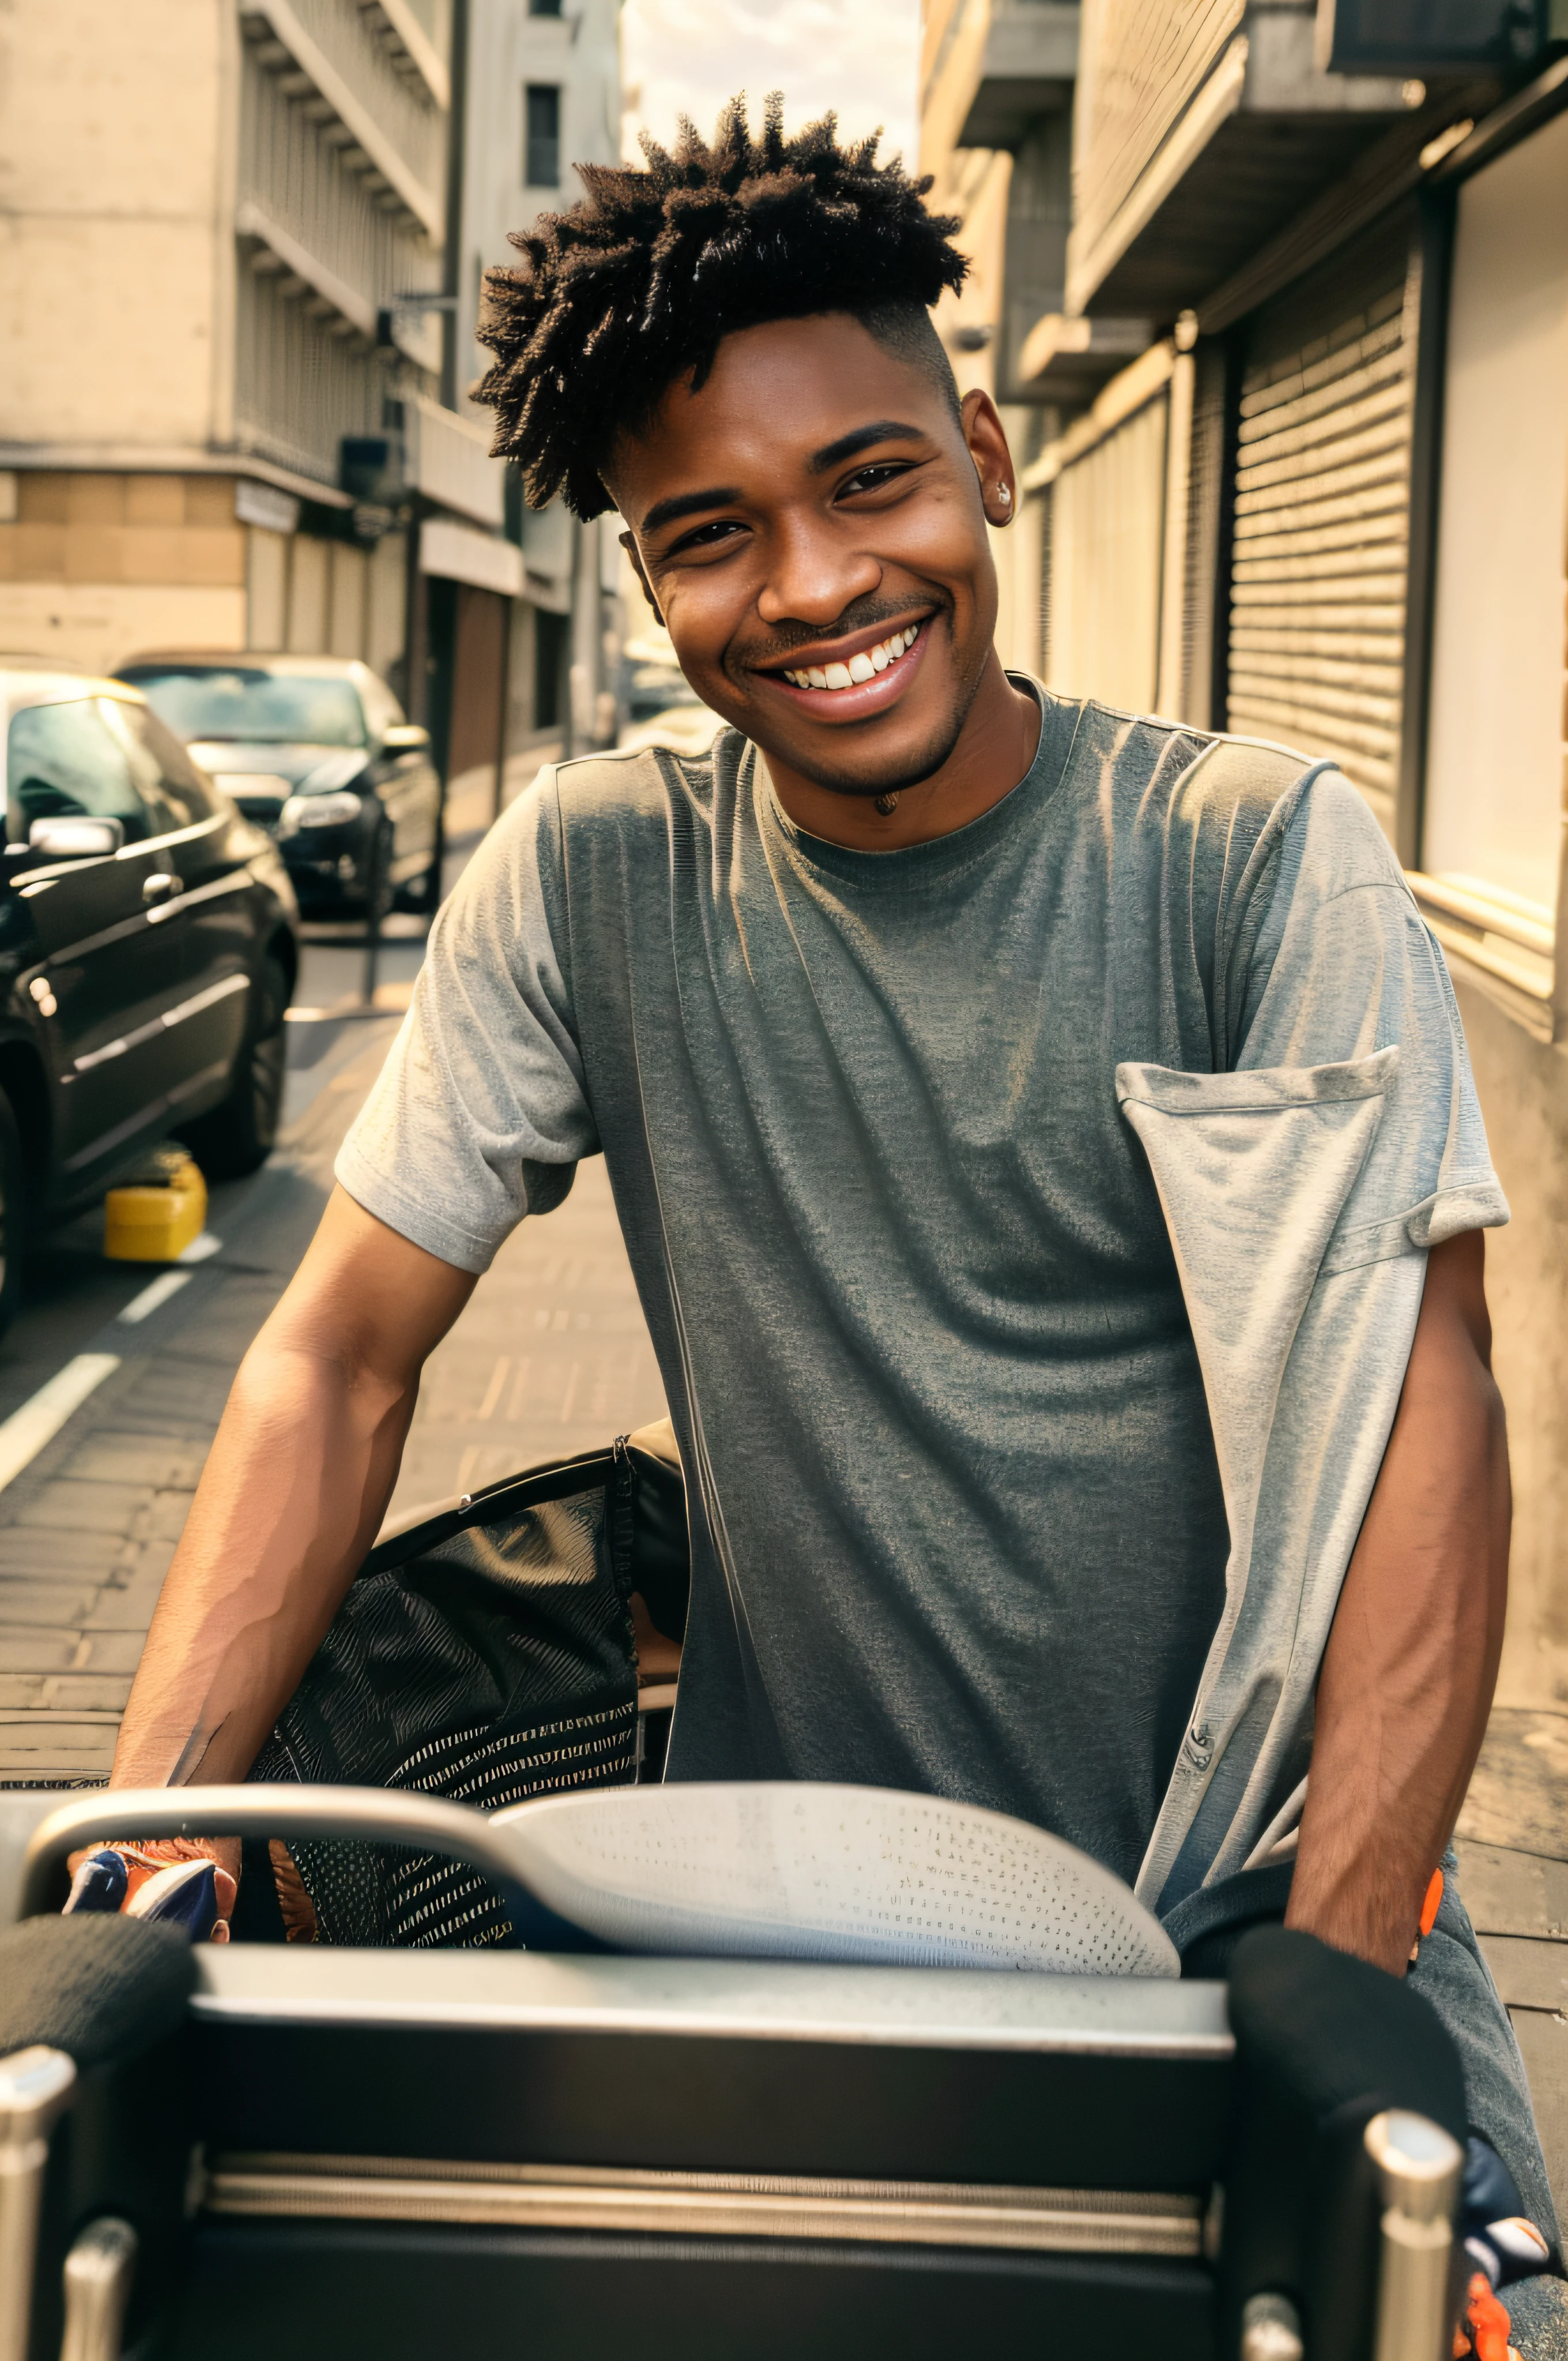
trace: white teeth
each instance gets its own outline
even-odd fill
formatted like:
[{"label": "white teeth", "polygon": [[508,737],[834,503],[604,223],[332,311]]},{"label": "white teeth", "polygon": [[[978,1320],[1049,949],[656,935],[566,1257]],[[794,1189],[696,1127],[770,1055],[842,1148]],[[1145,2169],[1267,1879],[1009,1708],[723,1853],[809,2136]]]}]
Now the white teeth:
[{"label": "white teeth", "polygon": [[914,644],[921,627],[915,624],[893,635],[885,642],[856,654],[848,664],[838,663],[783,673],[785,679],[795,686],[838,691],[853,685],[862,685],[885,670]]}]

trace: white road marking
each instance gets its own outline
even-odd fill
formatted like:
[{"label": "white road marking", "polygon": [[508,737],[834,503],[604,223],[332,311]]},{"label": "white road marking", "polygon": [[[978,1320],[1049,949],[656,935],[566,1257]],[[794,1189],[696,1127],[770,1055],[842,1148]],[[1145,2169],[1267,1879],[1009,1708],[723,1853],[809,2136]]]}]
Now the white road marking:
[{"label": "white road marking", "polygon": [[120,1322],[128,1324],[138,1324],[189,1283],[190,1273],[175,1269],[165,1272],[137,1294],[117,1315]]},{"label": "white road marking", "polygon": [[181,1265],[194,1265],[204,1261],[222,1250],[222,1238],[210,1231],[203,1231],[176,1258]]},{"label": "white road marking", "polygon": [[0,1490],[10,1484],[30,1463],[99,1385],[121,1365],[119,1356],[100,1353],[78,1355],[0,1425]]}]

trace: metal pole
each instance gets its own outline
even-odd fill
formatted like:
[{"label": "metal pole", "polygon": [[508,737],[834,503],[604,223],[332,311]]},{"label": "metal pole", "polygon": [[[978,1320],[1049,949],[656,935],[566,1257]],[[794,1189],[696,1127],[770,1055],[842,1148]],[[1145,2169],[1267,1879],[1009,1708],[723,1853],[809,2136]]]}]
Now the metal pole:
[{"label": "metal pole", "polygon": [[64,2264],[65,2323],[60,2361],[121,2361],[123,2327],[139,2243],[132,2224],[115,2217],[104,2217],[89,2224],[76,2239]]},{"label": "metal pole", "polygon": [[386,824],[384,817],[378,816],[373,834],[367,879],[366,950],[362,994],[363,1005],[373,1006],[376,994],[380,942],[381,911]]},{"label": "metal pole", "polygon": [[1364,2134],[1366,2150],[1378,2169],[1384,2202],[1375,2361],[1445,2361],[1452,2350],[1453,2323],[1450,2312],[1453,2215],[1457,2202],[1464,2158],[1458,2144],[1439,2125],[1414,2113],[1390,2110],[1373,2118]]},{"label": "metal pole", "polygon": [[76,2079],[76,2066],[62,2051],[34,2045],[0,2059],[0,2361],[27,2361],[32,2292],[36,2269],[38,2233],[50,2128],[71,2097]]}]

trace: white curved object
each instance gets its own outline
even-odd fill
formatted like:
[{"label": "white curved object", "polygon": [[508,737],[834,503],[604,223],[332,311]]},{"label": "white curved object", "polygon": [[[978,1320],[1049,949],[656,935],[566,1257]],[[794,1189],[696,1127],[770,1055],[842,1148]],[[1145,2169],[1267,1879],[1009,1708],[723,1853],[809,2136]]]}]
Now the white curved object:
[{"label": "white curved object", "polygon": [[665,1785],[591,1791],[536,1800],[489,1815],[488,1830],[513,1851],[520,1881],[561,1916],[617,1947],[645,1952],[799,1958],[828,1961],[1178,1977],[1179,1957],[1157,1921],[1118,1878],[1067,1842],[1003,1814],[938,1798],[874,1788],[794,1782]]}]

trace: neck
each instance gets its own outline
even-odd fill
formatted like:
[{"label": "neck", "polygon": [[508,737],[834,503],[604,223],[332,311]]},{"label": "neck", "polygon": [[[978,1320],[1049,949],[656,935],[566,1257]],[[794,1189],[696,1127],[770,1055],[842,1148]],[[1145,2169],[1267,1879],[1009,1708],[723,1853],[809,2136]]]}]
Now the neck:
[{"label": "neck", "polygon": [[945,763],[927,778],[899,792],[891,812],[879,810],[872,795],[850,795],[822,785],[773,755],[763,755],[776,795],[791,820],[808,834],[853,850],[891,851],[938,839],[965,827],[1010,794],[1028,772],[1038,748],[1041,717],[1035,697],[1013,686],[993,650],[957,742]]}]

